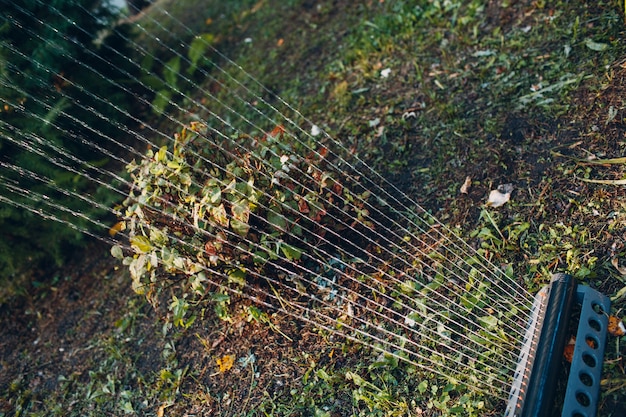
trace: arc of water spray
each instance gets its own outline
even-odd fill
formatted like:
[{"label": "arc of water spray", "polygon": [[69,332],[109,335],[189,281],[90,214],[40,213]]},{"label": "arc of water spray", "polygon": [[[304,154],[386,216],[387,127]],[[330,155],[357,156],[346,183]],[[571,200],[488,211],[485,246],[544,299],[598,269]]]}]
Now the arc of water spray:
[{"label": "arc of water spray", "polygon": [[[288,120],[289,123],[295,126],[297,126],[291,119],[287,118],[284,120]],[[402,327],[403,327],[401,323],[396,322],[398,321],[393,322],[392,320],[392,323],[401,325],[399,326]],[[269,277],[263,276],[263,278],[270,280],[273,278]],[[456,245],[456,243],[451,241],[450,239],[446,237],[451,243],[452,244]],[[262,294],[265,296],[269,296],[271,294],[266,293]],[[219,134],[225,138],[226,138],[225,135],[221,134],[221,132],[220,131]],[[6,199],[4,198],[0,199],[5,202],[6,202]],[[213,272],[217,273],[220,271],[214,271]],[[374,337],[373,335],[369,335],[367,336]],[[437,372],[438,374],[442,374],[441,372]],[[276,306],[271,306],[274,308],[276,308]],[[298,129],[302,131],[302,130],[298,127]],[[416,239],[419,239],[419,237],[416,237]],[[315,273],[312,271],[308,271],[313,273]],[[318,313],[316,312],[312,312],[316,314]],[[418,357],[422,358],[422,357],[418,355]],[[219,119],[223,121],[225,120],[221,119]],[[218,132],[215,132],[217,135],[218,133]],[[487,267],[489,266],[487,263]],[[394,277],[390,277],[390,279],[392,278]],[[354,329],[355,331],[358,329]],[[306,132],[303,131],[305,134]],[[424,366],[419,365],[422,367]],[[159,133],[163,134],[160,132],[159,132]],[[399,200],[398,203],[400,203]],[[396,256],[398,255],[393,255]],[[241,68],[240,66],[239,68]],[[220,70],[222,70],[221,68]],[[230,125],[229,123],[228,125]],[[230,127],[232,127],[231,125]],[[438,230],[437,232],[439,232]],[[443,234],[442,236],[444,236]],[[488,268],[487,270],[489,270]],[[277,301],[279,301],[278,299]],[[328,318],[330,318],[329,316]],[[345,334],[344,336],[346,336]],[[412,354],[414,354],[413,352]]]},{"label": "arc of water spray", "polygon": [[[438,315],[441,315],[441,313],[438,313]],[[181,108],[181,110],[182,110],[182,109]],[[218,133],[219,133],[219,132],[218,131]],[[394,256],[395,256],[395,255],[394,254]]]},{"label": "arc of water spray", "polygon": [[[91,128],[87,126],[82,122],[63,112],[67,117],[73,118],[73,120],[87,128],[93,131],[93,128]],[[217,166],[211,161],[209,161],[205,159],[205,162],[212,165],[217,168],[222,169],[224,168]],[[98,97],[90,93],[89,94],[91,95],[95,98],[99,99],[107,103],[107,105],[111,103]],[[226,136],[224,135],[220,132],[214,129],[213,131],[218,134],[219,134],[226,139]],[[386,274],[388,279],[395,280],[395,277],[391,276],[388,275],[390,274]],[[421,255],[425,256],[428,254],[424,253],[420,248],[419,250],[421,254]],[[229,153],[230,156],[234,158],[239,158],[238,156],[234,155],[231,153]],[[388,252],[390,255],[397,258],[397,255],[392,253],[393,252]],[[20,93],[25,95],[27,93],[22,90],[19,90]],[[327,232],[333,233],[335,232],[327,228],[326,229]],[[435,311],[434,311],[436,315],[441,315],[441,312]],[[106,119],[103,115],[97,114],[104,120]],[[344,226],[348,226],[348,225],[344,223],[340,219],[336,219],[344,224]],[[108,138],[108,139],[117,144],[117,142],[111,138]],[[148,139],[143,138],[144,142],[149,143]],[[98,148],[98,150],[104,153],[107,153],[101,149],[103,148]],[[509,325],[509,330],[517,331],[517,329],[510,328],[510,326]],[[171,120],[176,122],[180,124],[180,122],[172,118]],[[403,259],[404,263],[408,266],[410,266],[407,262]],[[448,269],[451,273],[456,274],[458,274],[454,271],[451,271]],[[119,111],[124,111],[117,107],[115,108]],[[91,146],[95,146],[88,142],[86,143]],[[127,150],[129,150],[128,146],[123,147]],[[135,151],[134,151],[137,155],[141,156],[140,154]],[[72,82],[69,80],[66,81],[71,84]],[[91,68],[92,67],[88,68],[93,71],[96,71]],[[45,105],[45,103],[41,102],[40,103],[40,104]],[[123,129],[125,128],[121,126],[117,126]],[[100,132],[95,132],[94,130],[94,133],[100,134]],[[129,113],[125,112],[123,113],[126,115]],[[380,261],[382,260],[378,258],[377,258],[376,259]],[[84,108],[85,107],[79,104],[79,106],[83,107]],[[32,33],[30,33],[34,36],[36,35]],[[180,110],[184,110],[183,109],[179,107]],[[18,51],[14,51],[14,52],[19,53]],[[37,100],[37,99],[33,97],[33,99]],[[338,236],[336,237],[340,238],[342,237]],[[394,244],[396,243],[394,242],[390,242]],[[461,279],[463,278],[459,277],[457,278]],[[95,114],[95,110],[93,110],[94,112]],[[242,148],[242,150],[246,150],[244,149]],[[303,185],[301,184],[299,183],[299,185]],[[400,272],[399,270],[396,272]],[[346,214],[347,216],[347,213],[343,213]],[[44,41],[43,38],[42,41]],[[128,130],[127,127],[126,130]]]},{"label": "arc of water spray", "polygon": [[[392,302],[392,299],[387,294],[381,293],[373,288],[371,288],[373,292]],[[433,312],[440,318],[449,319],[449,317],[444,317],[444,315],[439,311],[429,308]],[[411,331],[406,325],[402,325],[402,323],[397,323],[396,319],[396,323],[403,327],[407,330]],[[396,315],[400,315],[396,312],[392,311],[385,307],[385,310]],[[69,167],[64,165],[60,167],[64,168],[62,169],[73,170]],[[457,330],[452,332],[458,336],[466,336],[464,335],[460,335]],[[480,336],[473,332],[469,332],[478,338]],[[464,346],[459,342],[455,342],[461,347]],[[63,151],[57,150],[57,152],[61,153]],[[328,256],[331,254],[324,253]],[[407,308],[410,306],[403,305]],[[441,307],[445,307],[442,304]],[[338,272],[340,271],[335,271]]]},{"label": "arc of water spray", "polygon": [[[31,173],[28,173],[23,169],[19,171],[23,174],[27,174],[32,177],[37,177]],[[59,165],[63,168],[66,169],[71,170],[74,172],[78,173],[78,171],[73,170],[69,167],[64,165]],[[35,179],[37,179],[41,181],[42,182],[47,183],[45,182],[51,183],[51,181],[47,181],[39,177]],[[64,190],[57,187],[57,190],[63,192],[64,194],[68,194],[68,192]],[[396,321],[393,323],[401,327],[402,327],[402,324]],[[57,152],[62,153],[62,150],[58,149],[55,149]],[[77,195],[75,196],[81,198],[83,196]],[[43,199],[38,199],[35,201],[40,201]],[[152,207],[154,208],[152,209],[158,210],[160,209]],[[281,282],[273,281],[277,284]],[[104,183],[100,181],[101,184],[105,184]],[[50,146],[54,146],[51,143]],[[101,205],[100,208],[104,208]],[[313,272],[311,271],[307,271],[311,273]],[[432,353],[437,353],[433,351]],[[266,278],[267,280],[267,277],[263,277]],[[312,282],[309,283],[313,284]],[[31,150],[33,150],[32,147]],[[6,164],[5,167],[7,167]],[[210,271],[213,272],[215,271]]]},{"label": "arc of water spray", "polygon": [[[228,138],[219,131],[214,129],[213,128],[213,132],[218,134],[226,139]],[[180,124],[181,123],[177,120],[172,118],[168,115],[169,119],[173,121]],[[96,71],[93,68],[89,67],[88,69],[92,71]],[[178,106],[177,106],[179,110],[184,111],[184,109],[183,109]],[[212,115],[219,118],[220,117],[211,112]],[[404,259],[401,260],[404,262],[408,265],[407,261]],[[414,256],[411,254],[407,253],[407,256]],[[220,118],[221,121],[225,123],[227,123],[222,119]],[[245,120],[249,122],[247,123],[254,125],[246,119]],[[391,243],[397,246],[395,243],[396,242],[389,242]],[[396,256],[396,255],[389,252],[392,256]],[[422,252],[421,253],[422,255],[426,255]],[[399,249],[404,250],[403,248],[399,248]],[[46,23],[42,22],[40,22],[44,24]],[[420,240],[418,237],[417,240]],[[44,40],[42,39],[42,41],[46,41]],[[207,161],[205,162],[209,162],[211,161]],[[395,235],[398,237],[401,237],[399,236]],[[449,272],[453,272],[453,273],[455,272],[451,271]],[[389,277],[392,278],[393,280],[393,277]],[[492,301],[494,301],[493,298]],[[257,127],[259,126],[254,126]],[[35,35],[34,33],[33,35]],[[230,110],[232,110],[231,108]],[[490,295],[489,297],[491,297]],[[69,80],[68,81],[69,83]],[[230,127],[230,124],[229,125]]]}]

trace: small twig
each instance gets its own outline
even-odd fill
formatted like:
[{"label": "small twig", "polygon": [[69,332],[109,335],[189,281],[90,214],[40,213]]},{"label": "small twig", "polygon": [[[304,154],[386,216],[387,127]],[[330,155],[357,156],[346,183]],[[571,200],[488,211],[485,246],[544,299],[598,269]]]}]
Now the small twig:
[{"label": "small twig", "polygon": [[250,363],[251,375],[250,385],[247,397],[243,407],[245,409],[251,397],[254,383],[254,378],[255,374],[254,367],[253,363]]}]

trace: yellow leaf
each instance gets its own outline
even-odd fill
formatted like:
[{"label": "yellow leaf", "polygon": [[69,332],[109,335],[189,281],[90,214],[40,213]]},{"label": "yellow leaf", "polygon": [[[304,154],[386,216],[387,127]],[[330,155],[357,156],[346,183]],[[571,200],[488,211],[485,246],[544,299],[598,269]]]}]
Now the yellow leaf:
[{"label": "yellow leaf", "polygon": [[155,157],[156,161],[159,162],[166,162],[167,160],[167,146],[162,146],[157,153]]},{"label": "yellow leaf", "polygon": [[235,357],[232,355],[225,355],[221,358],[216,358],[216,362],[219,368],[219,373],[223,373],[229,370],[233,367]]},{"label": "yellow leaf", "polygon": [[146,253],[150,251],[152,247],[152,246],[149,239],[144,236],[138,235],[130,238],[130,242],[132,247],[136,250],[136,252],[142,253]]},{"label": "yellow leaf", "polygon": [[615,316],[610,316],[609,318],[608,329],[609,333],[614,336],[618,337],[622,336],[626,334],[626,327],[623,322],[622,320]]},{"label": "yellow leaf", "polygon": [[121,221],[119,222],[118,222],[109,229],[109,234],[112,238],[114,236],[121,231],[125,230],[126,227],[125,222]]}]

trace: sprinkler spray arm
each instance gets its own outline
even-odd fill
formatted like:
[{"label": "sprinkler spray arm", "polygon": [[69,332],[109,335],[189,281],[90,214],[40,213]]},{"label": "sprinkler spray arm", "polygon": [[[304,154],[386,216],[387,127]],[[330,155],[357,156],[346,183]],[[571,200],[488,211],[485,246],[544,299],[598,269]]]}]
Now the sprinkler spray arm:
[{"label": "sprinkler spray arm", "polygon": [[530,377],[525,401],[526,405],[522,417],[550,417],[554,405],[553,402],[558,378],[561,368],[562,361],[568,330],[568,326],[574,299],[575,282],[570,275],[562,274],[557,274],[553,278],[543,324],[537,346],[535,361],[533,365],[533,371]]}]

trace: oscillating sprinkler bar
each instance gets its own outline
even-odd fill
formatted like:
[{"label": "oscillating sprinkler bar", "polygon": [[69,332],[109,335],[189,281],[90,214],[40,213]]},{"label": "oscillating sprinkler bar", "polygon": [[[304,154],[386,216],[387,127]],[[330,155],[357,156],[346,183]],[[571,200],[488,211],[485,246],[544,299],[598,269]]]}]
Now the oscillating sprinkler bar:
[{"label": "oscillating sprinkler bar", "polygon": [[605,312],[610,311],[610,299],[587,286],[577,285],[569,274],[555,274],[550,284],[545,287],[536,295],[520,353],[507,407],[505,413],[505,417],[548,417],[554,415],[557,381],[562,371],[564,350],[569,333],[569,323],[575,303],[580,305],[580,315],[572,361],[561,411],[561,417],[592,417],[596,414],[600,389],[600,380],[608,326],[608,316]]}]

